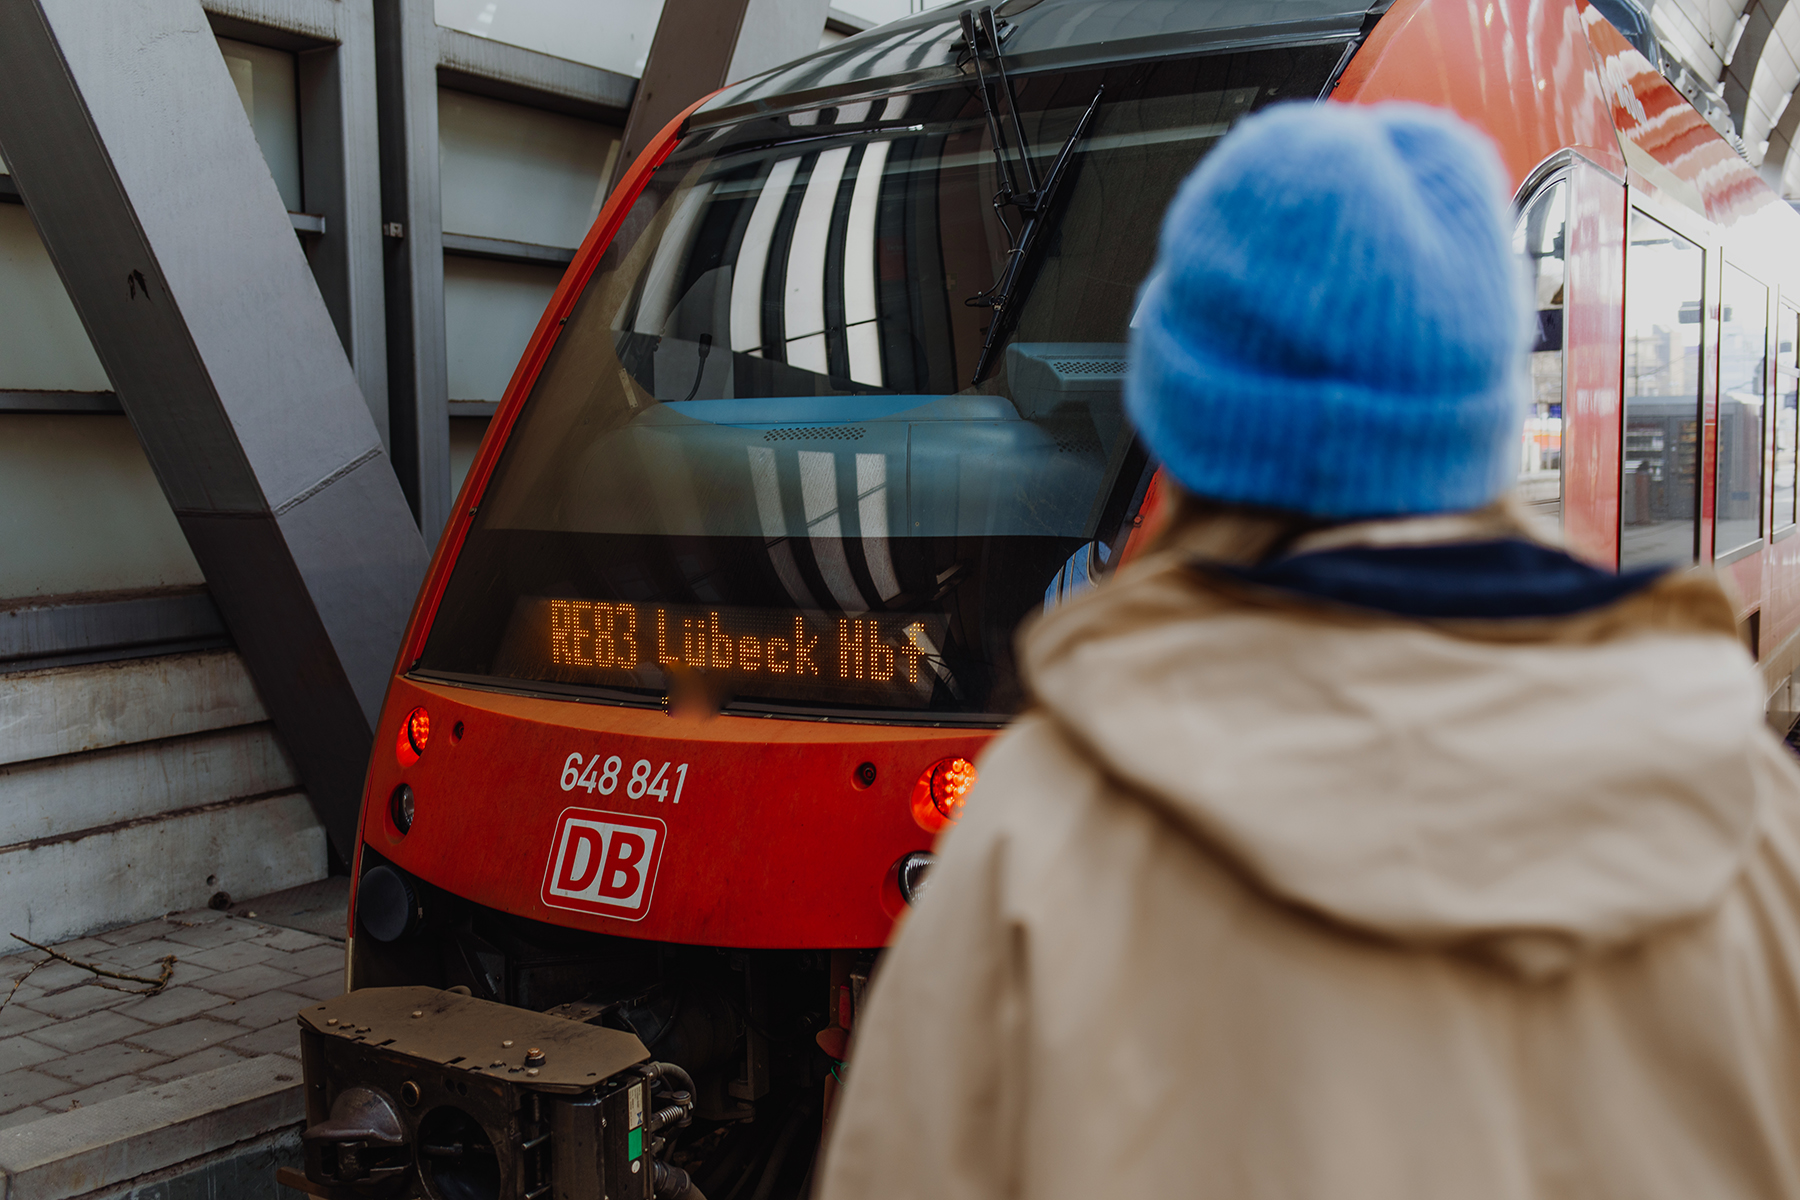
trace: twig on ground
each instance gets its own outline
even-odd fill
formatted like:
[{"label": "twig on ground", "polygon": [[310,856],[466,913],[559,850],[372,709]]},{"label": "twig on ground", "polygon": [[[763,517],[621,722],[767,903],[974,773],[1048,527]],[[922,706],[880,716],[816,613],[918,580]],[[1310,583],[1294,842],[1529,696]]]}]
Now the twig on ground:
[{"label": "twig on ground", "polygon": [[39,968],[46,965],[53,960],[43,959],[34,963],[19,977],[15,981],[5,1000],[0,1002],[0,1013],[4,1012],[5,1007],[9,1004],[21,985]]},{"label": "twig on ground", "polygon": [[[167,955],[162,958],[160,976],[155,978],[115,971],[96,964],[82,961],[69,956],[51,947],[37,943],[13,933],[13,938],[56,959],[108,979],[148,985],[144,988],[112,988],[141,995],[152,995],[161,991],[169,982],[174,964],[177,960],[175,955]],[[102,982],[100,986],[113,987]]]}]

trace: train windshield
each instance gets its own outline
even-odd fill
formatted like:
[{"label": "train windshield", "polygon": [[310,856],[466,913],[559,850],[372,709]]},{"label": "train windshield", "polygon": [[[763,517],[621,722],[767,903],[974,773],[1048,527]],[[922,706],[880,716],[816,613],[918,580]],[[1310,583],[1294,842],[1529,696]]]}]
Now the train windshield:
[{"label": "train windshield", "polygon": [[[1343,53],[1340,42],[1016,78],[1018,126],[996,89],[993,122],[972,82],[692,132],[654,175],[578,301],[519,416],[456,565],[417,670],[437,676],[622,701],[653,702],[696,679],[729,710],[908,720],[1000,720],[1022,705],[1012,648],[1020,623],[1102,572],[1121,546],[1149,471],[1120,406],[1136,290],[1152,265],[1161,215],[1181,179],[1239,118],[1275,101],[1317,98]],[[1067,172],[1025,243],[1026,211],[998,194],[1042,181],[1067,146]],[[1014,253],[1021,259],[1004,311],[995,306]]]}]

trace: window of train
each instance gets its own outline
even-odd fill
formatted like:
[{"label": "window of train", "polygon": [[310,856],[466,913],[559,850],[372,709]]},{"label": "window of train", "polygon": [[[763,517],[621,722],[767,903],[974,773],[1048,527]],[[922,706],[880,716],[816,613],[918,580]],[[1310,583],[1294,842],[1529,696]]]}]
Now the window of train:
[{"label": "window of train", "polygon": [[1783,303],[1780,308],[1776,350],[1777,373],[1774,429],[1772,531],[1777,532],[1796,523],[1796,449],[1800,444],[1800,356],[1800,311]]},{"label": "window of train", "polygon": [[577,303],[518,419],[456,566],[419,667],[442,677],[529,681],[530,688],[653,704],[691,667],[725,695],[728,710],[996,721],[1023,702],[1012,659],[1015,630],[1067,576],[1109,561],[1149,471],[1121,410],[1129,324],[1164,209],[1183,177],[1244,115],[1280,100],[1318,97],[1341,52],[1322,45],[1259,49],[1018,78],[1018,110],[1040,172],[1057,156],[1098,91],[1102,98],[1012,298],[1009,329],[980,370],[992,290],[1006,269],[1019,220],[992,201],[1001,184],[983,106],[967,83],[693,130],[656,172]]},{"label": "window of train", "polygon": [[1764,405],[1767,385],[1768,288],[1728,263],[1722,268],[1719,346],[1719,389],[1714,531],[1714,557],[1724,556],[1756,542],[1762,535]]},{"label": "window of train", "polygon": [[1705,251],[1654,219],[1634,209],[1630,219],[1626,277],[1623,456],[1621,486],[1620,567],[1689,563],[1697,560]]},{"label": "window of train", "polygon": [[1564,391],[1564,322],[1566,279],[1566,236],[1569,186],[1563,177],[1548,182],[1525,206],[1515,231],[1515,251],[1524,256],[1533,286],[1537,323],[1530,365],[1532,393],[1521,433],[1518,494],[1531,511],[1560,524],[1563,492],[1562,434]]}]

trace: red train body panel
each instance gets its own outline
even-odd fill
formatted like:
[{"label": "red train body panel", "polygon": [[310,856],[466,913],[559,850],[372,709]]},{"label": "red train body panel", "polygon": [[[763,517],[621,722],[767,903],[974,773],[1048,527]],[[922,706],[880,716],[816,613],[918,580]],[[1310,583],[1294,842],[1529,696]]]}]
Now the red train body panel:
[{"label": "red train body panel", "polygon": [[[944,757],[974,758],[992,733],[724,717],[702,724],[643,709],[620,709],[416,683],[397,680],[388,701],[394,729],[414,706],[425,706],[436,732],[417,764],[401,769],[387,739],[371,770],[370,796],[384,798],[404,780],[417,794],[417,824],[402,838],[384,802],[365,804],[364,842],[407,871],[493,908],[575,928],[678,943],[739,947],[847,947],[881,945],[900,907],[893,868],[908,851],[929,849],[934,836],[913,820],[910,795],[921,772]],[[649,912],[633,920],[547,905],[542,891],[559,817],[571,805],[665,821],[669,829]],[[611,795],[561,786],[572,753],[622,758],[622,776]],[[627,796],[629,768],[641,759],[656,767],[687,765],[678,800]],[[876,780],[865,788],[855,774],[863,763],[874,763]],[[458,722],[465,728],[459,741],[446,734]]]}]

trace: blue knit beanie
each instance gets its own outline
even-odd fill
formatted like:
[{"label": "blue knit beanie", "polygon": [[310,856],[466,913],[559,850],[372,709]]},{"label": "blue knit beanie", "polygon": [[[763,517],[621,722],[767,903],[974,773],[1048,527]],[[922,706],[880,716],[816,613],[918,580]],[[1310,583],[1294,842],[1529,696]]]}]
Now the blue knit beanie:
[{"label": "blue knit beanie", "polygon": [[1159,257],[1134,316],[1127,409],[1152,452],[1189,492],[1212,499],[1338,519],[1467,510],[1494,500],[1514,479],[1526,381],[1529,318],[1525,276],[1513,253],[1505,178],[1487,139],[1448,114],[1412,104],[1276,106],[1241,122],[1183,183],[1164,220]]}]

